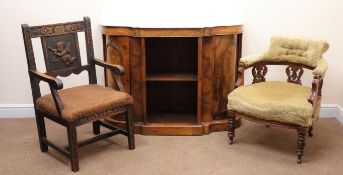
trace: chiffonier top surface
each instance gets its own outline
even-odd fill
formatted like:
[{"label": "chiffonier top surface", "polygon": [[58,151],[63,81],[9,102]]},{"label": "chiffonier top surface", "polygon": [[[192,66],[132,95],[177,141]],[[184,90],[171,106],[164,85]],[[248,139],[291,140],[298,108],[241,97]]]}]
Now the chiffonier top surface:
[{"label": "chiffonier top surface", "polygon": [[203,37],[207,36],[226,35],[239,34],[243,32],[243,25],[236,25],[220,26],[206,27],[190,26],[180,27],[182,26],[170,27],[160,27],[162,26],[154,27],[139,27],[119,26],[111,25],[113,26],[106,25],[102,25],[102,34],[108,35],[119,36],[143,37]]}]

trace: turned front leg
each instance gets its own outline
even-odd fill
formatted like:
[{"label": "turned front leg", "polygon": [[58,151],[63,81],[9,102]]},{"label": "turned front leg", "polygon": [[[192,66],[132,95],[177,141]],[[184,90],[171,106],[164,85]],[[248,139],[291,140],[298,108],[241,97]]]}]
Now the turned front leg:
[{"label": "turned front leg", "polygon": [[297,162],[299,165],[302,161],[302,158],[304,154],[305,141],[306,133],[306,128],[299,128],[298,131],[297,149],[297,155],[298,157]]},{"label": "turned front leg", "polygon": [[233,144],[233,140],[235,136],[235,119],[234,114],[233,116],[229,116],[228,118],[229,122],[228,134],[229,140],[229,144],[231,145]]}]

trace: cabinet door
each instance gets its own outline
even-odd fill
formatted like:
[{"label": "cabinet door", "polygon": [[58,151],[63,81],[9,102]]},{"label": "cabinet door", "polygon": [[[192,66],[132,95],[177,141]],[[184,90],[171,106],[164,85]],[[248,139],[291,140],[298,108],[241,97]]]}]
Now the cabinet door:
[{"label": "cabinet door", "polygon": [[[213,91],[214,97],[213,108],[215,114],[223,110],[227,109],[227,96],[230,92],[234,90],[234,86],[236,75],[236,51],[237,43],[235,35],[231,35],[227,36],[215,36],[214,39],[214,84]],[[214,117],[214,119],[224,118],[226,116],[220,115]]]},{"label": "cabinet door", "polygon": [[237,36],[235,35],[229,35],[227,36],[221,36],[205,37],[203,38],[202,67],[202,116],[204,122],[210,122],[214,119],[221,119],[226,117],[222,115],[212,115],[226,109],[227,101],[227,95],[234,89],[234,85],[236,76]]}]

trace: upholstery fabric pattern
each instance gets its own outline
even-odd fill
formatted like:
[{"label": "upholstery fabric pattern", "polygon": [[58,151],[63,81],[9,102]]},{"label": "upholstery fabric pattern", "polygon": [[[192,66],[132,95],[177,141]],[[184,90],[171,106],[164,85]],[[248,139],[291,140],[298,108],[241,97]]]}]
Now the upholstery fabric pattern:
[{"label": "upholstery fabric pattern", "polygon": [[264,60],[263,54],[259,54],[257,55],[252,55],[244,57],[243,56],[240,60],[240,63],[242,63],[246,66],[248,66],[252,65],[256,63]]},{"label": "upholstery fabric pattern", "polygon": [[228,104],[227,106],[228,110],[232,110],[262,119],[267,120],[276,121],[284,123],[294,124],[307,127],[312,124],[314,110],[311,103],[308,102],[308,98],[311,92],[311,88],[304,86],[296,84],[276,81],[270,81],[268,82],[263,82],[240,87],[231,92],[228,96]]},{"label": "upholstery fabric pattern", "polygon": [[[133,98],[128,94],[124,92],[113,90],[113,89],[97,85],[84,85],[61,90],[60,89],[59,93],[61,100],[64,106],[64,110],[62,112],[62,118],[68,121],[73,121],[83,117],[88,116],[105,111],[110,109],[114,106],[120,106],[129,104],[133,104]],[[37,99],[36,104],[37,109],[42,112],[46,113],[50,115],[58,117],[58,113],[54,102],[51,94],[47,94]]]},{"label": "upholstery fabric pattern", "polygon": [[246,66],[249,66],[255,63],[262,61],[280,62],[282,61],[294,63],[298,63],[306,65],[317,69],[313,70],[313,75],[318,76],[324,76],[327,69],[327,65],[325,61],[323,61],[322,56],[328,49],[329,45],[327,42],[304,37],[276,36],[272,37],[270,46],[268,51],[263,54],[250,56],[245,57],[241,58],[240,63],[242,63]]},{"label": "upholstery fabric pattern", "polygon": [[265,60],[270,61],[285,61],[289,62],[300,63],[312,67],[317,67],[317,61],[322,58],[323,53],[326,52],[329,46],[326,42],[304,37],[292,37],[278,36],[274,36],[271,40],[270,48],[263,56]]}]

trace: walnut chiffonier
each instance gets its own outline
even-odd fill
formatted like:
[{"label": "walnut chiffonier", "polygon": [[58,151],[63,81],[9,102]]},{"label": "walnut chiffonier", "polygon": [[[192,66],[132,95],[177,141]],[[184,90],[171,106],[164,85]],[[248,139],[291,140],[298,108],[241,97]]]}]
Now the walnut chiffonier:
[{"label": "walnut chiffonier", "polygon": [[[128,27],[108,25],[103,25],[102,29],[105,61],[115,64],[123,65],[126,71],[121,78],[125,91],[131,94],[134,99],[134,106],[135,132],[146,135],[202,135],[217,131],[223,131],[228,129],[228,120],[223,111],[226,110],[227,96],[234,88],[234,84],[237,76],[237,63],[241,56],[242,34],[242,25],[206,27],[176,28],[168,28]],[[120,127],[125,127],[125,117],[114,116],[107,120]],[[106,86],[111,87],[117,86],[110,72],[105,72]],[[238,124],[240,123],[240,119],[236,119]]]}]

